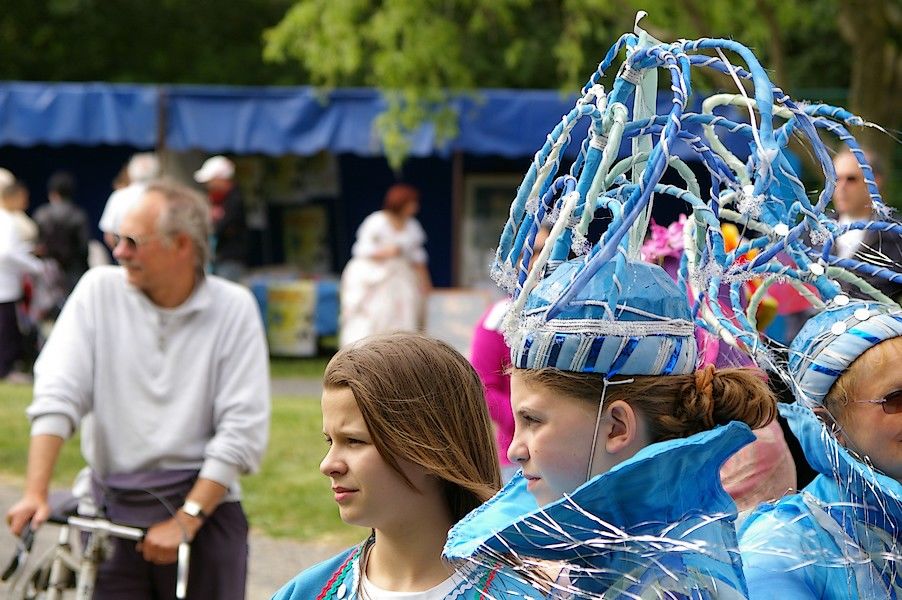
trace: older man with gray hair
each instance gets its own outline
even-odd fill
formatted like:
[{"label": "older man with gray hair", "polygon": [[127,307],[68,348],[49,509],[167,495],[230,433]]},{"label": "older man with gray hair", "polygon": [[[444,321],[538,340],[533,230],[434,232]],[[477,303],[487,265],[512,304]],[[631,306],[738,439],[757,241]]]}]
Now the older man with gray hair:
[{"label": "older man with gray hair", "polygon": [[[111,518],[150,527],[139,548],[121,540],[111,560],[101,566],[95,598],[174,598],[176,549],[184,537],[193,539],[189,598],[243,599],[247,557],[247,523],[240,505],[238,476],[258,469],[267,440],[269,417],[268,358],[262,323],[254,299],[246,289],[215,276],[204,276],[210,226],[206,200],[192,190],[170,182],[151,182],[136,205],[123,217],[113,250],[121,266],[90,269],[75,288],[35,366],[34,400],[28,410],[32,431],[24,498],[6,513],[11,529],[17,534],[29,520],[38,525],[48,517],[47,495],[50,476],[63,442],[82,424],[82,452],[91,469],[94,501]],[[152,496],[161,496],[178,509],[173,515]]]}]

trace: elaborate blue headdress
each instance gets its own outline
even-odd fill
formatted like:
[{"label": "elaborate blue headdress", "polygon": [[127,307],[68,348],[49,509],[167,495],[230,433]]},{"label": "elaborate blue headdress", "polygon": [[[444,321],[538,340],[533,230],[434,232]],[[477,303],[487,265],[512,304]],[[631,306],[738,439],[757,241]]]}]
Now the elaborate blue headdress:
[{"label": "elaborate blue headdress", "polygon": [[838,304],[835,298],[826,309],[809,320],[790,346],[789,371],[794,383],[796,396],[799,401],[811,407],[821,405],[834,383],[851,364],[863,353],[880,342],[902,335],[902,310],[899,306],[873,302],[851,301],[840,295]]},{"label": "elaborate blue headdress", "polygon": [[[514,297],[505,327],[515,367],[536,369],[548,366],[570,371],[598,373],[604,376],[682,374],[694,371],[697,354],[691,313],[686,295],[661,268],[640,262],[639,250],[646,233],[653,193],[662,191],[659,182],[668,163],[676,165],[692,189],[692,172],[669,149],[680,137],[679,117],[689,91],[688,77],[674,70],[674,121],[653,132],[634,127],[627,104],[633,96],[632,118],[648,122],[655,109],[656,73],[659,61],[674,62],[649,50],[655,41],[642,32],[620,38],[584,88],[582,97],[549,136],[520,187],[500,241],[493,270],[494,279]],[[591,123],[579,156],[568,175],[555,177],[561,157],[576,123],[587,116]],[[623,47],[637,60],[627,60],[609,96],[598,82]],[[588,229],[599,210],[613,219],[597,244],[587,242]],[[534,238],[543,222],[552,229],[533,271],[529,271]],[[615,163],[622,141],[632,138],[637,151],[631,158]],[[652,134],[660,133],[660,143],[653,144]]]},{"label": "elaborate blue headdress", "polygon": [[[892,301],[855,273],[902,282],[902,274],[831,254],[834,238],[852,229],[902,232],[902,226],[890,221],[857,222],[841,226],[823,213],[836,185],[831,156],[816,131],[822,128],[848,145],[861,165],[878,215],[888,215],[865,157],[845,126],[870,124],[842,109],[820,104],[796,103],[772,83],[752,52],[730,40],[705,39],[663,44],[637,29],[637,35],[625,34],[610,50],[584,88],[575,106],[551,132],[520,186],[496,254],[492,276],[514,298],[505,326],[514,366],[529,368],[551,367],[607,375],[689,373],[695,368],[696,353],[691,328],[692,320],[771,367],[777,363],[755,328],[755,312],[771,284],[787,281],[819,309],[842,292],[837,281],[848,282],[883,303]],[[640,264],[639,254],[654,197],[668,196],[687,202],[694,211],[685,229],[686,245],[676,288],[659,269]],[[740,93],[710,96],[697,113],[687,111],[692,67],[707,67],[732,76]],[[824,175],[824,185],[815,203],[809,199],[786,148],[793,134],[807,142]],[[578,121],[589,119],[589,132],[569,173],[558,176],[560,158]],[[657,72],[661,67],[670,74],[672,105],[669,114],[655,115]],[[690,168],[678,157],[678,148],[699,159],[711,177],[711,188],[704,194]],[[745,162],[733,155],[716,135],[722,130],[747,139],[752,152]],[[734,251],[726,252],[720,222],[735,222],[748,237]],[[541,224],[552,225],[548,241],[530,272],[533,240]],[[623,49],[628,53],[608,94],[599,82]],[[586,242],[590,225],[598,216],[612,219],[597,243]],[[714,112],[727,104],[748,109],[749,124]],[[662,174],[670,167],[681,177],[686,187],[661,184]],[[751,279],[762,280],[754,297],[744,298],[741,285]],[[718,299],[723,288],[728,290],[733,314],[726,315]],[[746,63],[748,70],[732,65],[723,51],[735,53]],[[621,144],[632,143],[632,155],[618,162]],[[743,260],[751,252],[759,253],[751,260]],[[687,314],[689,298],[695,303]]]}]

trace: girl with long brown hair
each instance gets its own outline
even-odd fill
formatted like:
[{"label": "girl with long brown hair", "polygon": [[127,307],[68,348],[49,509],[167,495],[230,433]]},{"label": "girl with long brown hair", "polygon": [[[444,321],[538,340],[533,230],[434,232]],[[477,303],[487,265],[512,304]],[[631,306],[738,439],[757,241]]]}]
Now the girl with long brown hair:
[{"label": "girl with long brown hair", "polygon": [[372,529],[372,535],[364,542],[300,574],[274,596],[277,600],[335,598],[379,600],[405,593],[405,600],[501,597],[513,589],[526,589],[497,569],[457,571],[441,560],[441,551],[450,528],[466,514],[479,506],[501,486],[493,436],[480,380],[465,358],[444,342],[415,334],[395,334],[368,338],[340,351],[326,367],[322,400],[323,432],[328,449],[319,469],[328,479],[343,522]]}]

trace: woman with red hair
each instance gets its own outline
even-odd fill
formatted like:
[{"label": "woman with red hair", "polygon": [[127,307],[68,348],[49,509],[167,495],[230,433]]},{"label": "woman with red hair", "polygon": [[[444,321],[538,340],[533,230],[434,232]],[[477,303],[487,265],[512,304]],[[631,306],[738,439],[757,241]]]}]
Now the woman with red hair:
[{"label": "woman with red hair", "polygon": [[413,186],[406,184],[395,184],[387,191],[382,209],[369,215],[358,228],[351,258],[342,274],[341,289],[341,322],[340,343],[342,347],[373,334],[401,331],[418,331],[421,327],[425,296],[432,287],[427,267],[427,256],[424,246],[427,237],[415,216],[419,209],[419,193]]}]

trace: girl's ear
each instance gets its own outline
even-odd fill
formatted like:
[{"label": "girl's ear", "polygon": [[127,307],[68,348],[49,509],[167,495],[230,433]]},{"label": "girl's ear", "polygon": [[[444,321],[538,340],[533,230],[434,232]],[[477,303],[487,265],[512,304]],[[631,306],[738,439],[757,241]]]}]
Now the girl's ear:
[{"label": "girl's ear", "polygon": [[638,415],[631,405],[622,400],[615,400],[606,409],[606,415],[609,426],[604,444],[607,454],[616,455],[632,445],[638,439],[640,425]]}]

